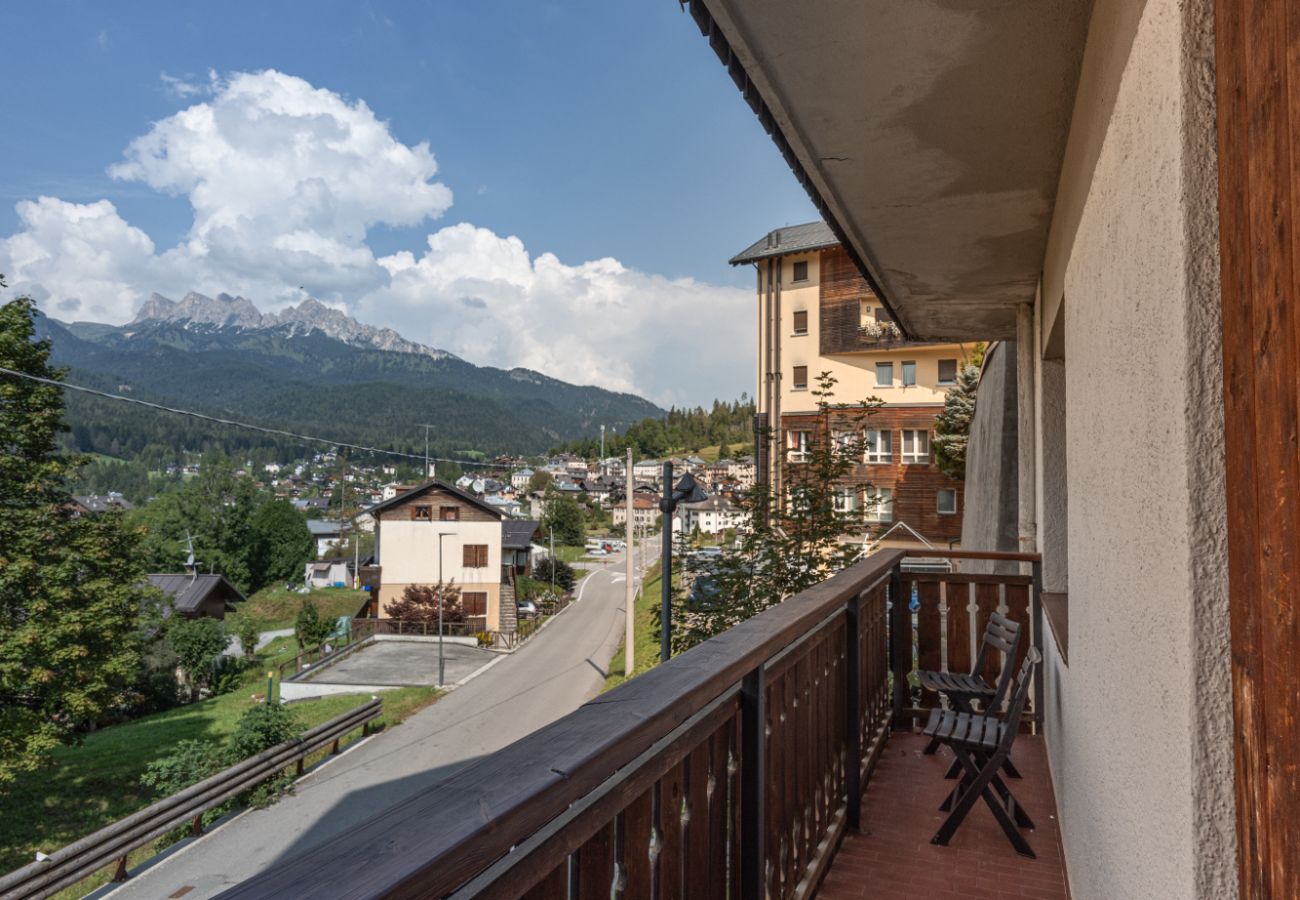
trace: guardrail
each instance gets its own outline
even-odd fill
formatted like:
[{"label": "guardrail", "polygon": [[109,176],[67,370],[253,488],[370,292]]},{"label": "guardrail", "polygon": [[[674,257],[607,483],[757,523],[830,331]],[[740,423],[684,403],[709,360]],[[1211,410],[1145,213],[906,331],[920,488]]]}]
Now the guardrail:
[{"label": "guardrail", "polygon": [[338,754],[342,737],[360,726],[364,735],[369,734],[370,722],[381,714],[381,700],[373,699],[363,705],[312,728],[296,738],[258,754],[50,854],[47,858],[0,877],[0,900],[42,900],[78,882],[116,860],[118,866],[112,881],[127,880],[127,854],[188,821],[193,836],[201,835],[203,814],[265,781],[295,763],[297,774],[302,774],[306,757],[332,742],[331,753]]}]

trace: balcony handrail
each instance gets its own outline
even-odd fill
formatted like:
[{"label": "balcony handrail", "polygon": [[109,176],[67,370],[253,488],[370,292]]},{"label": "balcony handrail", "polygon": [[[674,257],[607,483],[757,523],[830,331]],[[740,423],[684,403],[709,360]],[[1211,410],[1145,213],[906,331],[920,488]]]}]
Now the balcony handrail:
[{"label": "balcony handrail", "polygon": [[227,900],[281,896],[448,896],[553,822],[642,755],[729,695],[761,693],[763,670],[793,644],[818,631],[832,617],[845,615],[846,606],[889,580],[906,553],[895,549],[881,551],[586,703],[582,707],[298,857],[242,883],[220,895]]}]

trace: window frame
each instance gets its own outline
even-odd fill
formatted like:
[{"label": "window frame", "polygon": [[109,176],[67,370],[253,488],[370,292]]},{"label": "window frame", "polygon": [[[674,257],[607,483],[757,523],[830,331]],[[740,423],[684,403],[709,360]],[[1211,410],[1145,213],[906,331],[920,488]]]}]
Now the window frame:
[{"label": "window frame", "polygon": [[[864,490],[864,503],[863,507],[864,521],[876,524],[888,524],[893,522],[893,511],[894,495],[892,487],[868,485]],[[880,502],[875,501],[877,497],[882,498]]]},{"label": "window frame", "polygon": [[[882,362],[875,362],[875,387],[894,387],[894,364],[892,361]],[[888,381],[882,381],[881,378],[882,369],[888,369]]]},{"label": "window frame", "polygon": [[[797,261],[792,261],[791,268],[791,283],[800,283],[808,281],[810,277],[810,265],[808,260],[801,260]],[[800,266],[802,266],[802,277],[800,277]]]},{"label": "window frame", "polygon": [[[812,434],[811,429],[798,429],[792,428],[786,430],[786,453],[788,461],[794,463],[807,463],[811,452]],[[795,438],[798,434],[802,438]]]},{"label": "window frame", "polygon": [[[951,515],[956,515],[958,511],[957,491],[953,488],[939,488],[936,493],[936,510],[937,514],[946,516]],[[941,500],[945,494],[950,495],[952,499],[951,508],[945,509]]]},{"label": "window frame", "polygon": [[415,504],[410,507],[411,510],[410,517],[412,521],[432,521],[432,506],[428,504]]},{"label": "window frame", "polygon": [[[904,465],[928,465],[931,461],[931,437],[929,429],[913,428],[903,428],[900,441],[901,460]],[[918,435],[923,438],[924,452],[918,452],[915,448],[909,452],[908,447],[908,441],[909,435],[913,437],[913,442]]]},{"label": "window frame", "polygon": [[[796,336],[804,336],[808,334],[808,310],[796,310],[792,312],[792,334]],[[802,327],[799,326],[800,316],[803,321]]]},{"label": "window frame", "polygon": [[456,522],[461,521],[460,512],[460,507],[453,505],[443,505],[439,507],[439,521],[448,522]]},{"label": "window frame", "polygon": [[[937,362],[937,384],[947,386],[957,384],[957,374],[959,367],[959,360],[955,359],[939,359]],[[945,363],[952,363],[952,377],[948,379],[943,378],[943,367]]]},{"label": "window frame", "polygon": [[[869,428],[865,433],[864,462],[871,465],[893,464],[893,443],[892,438],[893,430],[884,428],[873,429]],[[880,449],[880,443],[886,444],[885,450]],[[879,440],[883,435],[884,441]]]},{"label": "window frame", "polygon": [[[900,362],[900,384],[904,387],[917,386],[917,360],[904,360]],[[910,381],[908,374],[910,366]]]}]

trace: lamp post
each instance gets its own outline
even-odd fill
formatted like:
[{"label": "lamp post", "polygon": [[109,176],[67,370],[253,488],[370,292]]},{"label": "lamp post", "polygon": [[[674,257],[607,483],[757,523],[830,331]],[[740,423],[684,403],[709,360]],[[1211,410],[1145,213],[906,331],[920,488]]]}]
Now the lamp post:
[{"label": "lamp post", "polygon": [[438,597],[438,687],[442,687],[445,680],[445,666],[443,632],[443,615],[446,579],[443,564],[443,540],[448,533],[439,533],[439,574]]},{"label": "lamp post", "polygon": [[694,503],[707,499],[707,495],[700,487],[688,471],[673,488],[673,465],[669,459],[663,462],[663,495],[658,506],[662,512],[661,619],[661,664],[670,658],[671,620],[672,534],[672,516],[680,502]]}]

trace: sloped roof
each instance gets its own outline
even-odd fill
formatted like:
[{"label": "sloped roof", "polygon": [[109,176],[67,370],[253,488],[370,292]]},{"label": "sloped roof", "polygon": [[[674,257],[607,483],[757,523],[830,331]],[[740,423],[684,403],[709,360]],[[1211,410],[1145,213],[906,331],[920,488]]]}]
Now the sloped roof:
[{"label": "sloped roof", "polygon": [[341,534],[344,529],[344,523],[336,521],[324,520],[307,520],[306,524],[313,537],[323,537],[332,535]]},{"label": "sloped roof", "polygon": [[731,259],[729,264],[736,265],[750,263],[767,258],[831,247],[839,244],[839,240],[829,226],[821,221],[817,221],[800,225],[774,229]]},{"label": "sloped roof", "polygon": [[162,591],[172,598],[173,607],[181,613],[198,611],[204,600],[215,591],[220,591],[227,611],[235,611],[233,600],[245,600],[244,596],[220,574],[200,574],[191,576],[188,572],[179,574],[149,574],[147,578],[150,584]]},{"label": "sloped roof", "polygon": [[404,502],[436,488],[455,496],[476,507],[499,517],[503,517],[504,513],[497,507],[472,494],[462,490],[456,486],[435,478],[425,482],[405,492],[398,494],[392,498],[369,508],[368,512],[373,515],[378,513],[390,507],[399,505]]},{"label": "sloped roof", "polygon": [[540,522],[533,520],[520,520],[508,519],[502,521],[502,549],[527,550],[530,546],[532,537],[540,530]]}]

